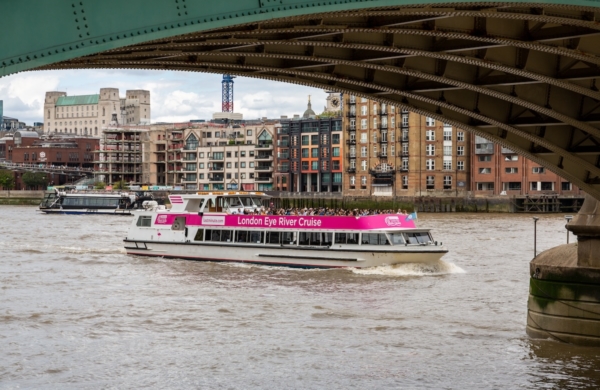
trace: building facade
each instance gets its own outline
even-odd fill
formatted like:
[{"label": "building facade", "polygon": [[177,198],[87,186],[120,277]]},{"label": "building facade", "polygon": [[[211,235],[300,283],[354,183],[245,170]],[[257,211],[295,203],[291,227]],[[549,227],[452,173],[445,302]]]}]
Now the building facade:
[{"label": "building facade", "polygon": [[479,136],[474,136],[472,140],[472,190],[475,195],[545,195],[549,194],[566,195],[581,195],[580,189],[556,174],[508,149],[495,144]]},{"label": "building facade", "polygon": [[347,146],[344,162],[344,196],[358,196],[362,197],[377,196],[465,196],[469,189],[469,162],[469,134],[462,130],[427,117],[363,98],[344,96],[344,140]]},{"label": "building facade", "polygon": [[102,130],[102,136],[97,147],[94,149],[94,173],[97,179],[111,185],[120,181],[124,181],[131,185],[140,185],[149,184],[144,179],[142,173],[142,141],[147,135],[148,130],[143,128],[125,127],[117,128],[106,128]]},{"label": "building facade", "polygon": [[150,92],[143,90],[127,90],[125,98],[120,98],[118,88],[101,88],[99,94],[74,96],[67,96],[66,92],[46,92],[44,106],[44,133],[59,133],[100,136],[102,128],[112,125],[126,125],[149,124],[151,119],[150,100]]}]

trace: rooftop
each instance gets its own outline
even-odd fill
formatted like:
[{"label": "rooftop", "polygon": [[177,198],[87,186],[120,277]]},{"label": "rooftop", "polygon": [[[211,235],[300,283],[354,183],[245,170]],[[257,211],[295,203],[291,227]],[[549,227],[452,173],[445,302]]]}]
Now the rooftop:
[{"label": "rooftop", "polygon": [[56,106],[62,106],[83,105],[98,104],[99,98],[99,93],[94,95],[90,95],[70,96],[63,96],[59,97],[56,103]]}]

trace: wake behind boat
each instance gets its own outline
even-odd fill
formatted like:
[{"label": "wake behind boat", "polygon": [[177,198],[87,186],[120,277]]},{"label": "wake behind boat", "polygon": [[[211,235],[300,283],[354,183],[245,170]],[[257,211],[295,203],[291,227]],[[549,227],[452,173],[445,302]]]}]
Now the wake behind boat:
[{"label": "wake behind boat", "polygon": [[145,203],[146,210],[137,211],[124,243],[128,254],[197,260],[242,262],[312,268],[327,268],[350,267],[361,268],[402,263],[424,263],[438,261],[448,251],[432,239],[429,229],[418,229],[408,215],[390,214],[366,216],[319,216],[255,215],[270,197],[261,192],[198,192],[197,194],[169,196],[173,208],[167,210],[151,202]]},{"label": "wake behind boat", "polygon": [[121,192],[123,193],[103,192],[69,192],[56,190],[46,192],[44,197],[39,207],[41,211],[50,214],[100,214],[123,215],[132,215],[132,210],[142,207],[142,202],[154,200],[151,194]]}]

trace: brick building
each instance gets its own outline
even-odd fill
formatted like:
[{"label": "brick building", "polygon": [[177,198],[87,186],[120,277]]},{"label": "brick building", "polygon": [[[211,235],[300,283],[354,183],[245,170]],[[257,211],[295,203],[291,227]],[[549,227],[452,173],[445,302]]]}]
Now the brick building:
[{"label": "brick building", "polygon": [[374,196],[438,196],[442,195],[465,196],[469,188],[469,133],[427,117],[363,98],[344,96],[344,138],[346,146],[344,177],[344,195],[365,197]]},{"label": "brick building", "polygon": [[545,195],[549,194],[566,195],[581,195],[581,190],[556,174],[508,149],[495,144],[479,136],[474,136],[472,140],[472,169],[471,174],[472,190],[475,195]]}]

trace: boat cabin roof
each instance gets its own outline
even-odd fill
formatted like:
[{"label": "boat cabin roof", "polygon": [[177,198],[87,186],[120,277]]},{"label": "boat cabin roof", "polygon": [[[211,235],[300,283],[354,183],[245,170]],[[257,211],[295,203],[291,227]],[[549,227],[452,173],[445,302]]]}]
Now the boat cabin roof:
[{"label": "boat cabin roof", "polygon": [[264,192],[234,191],[200,191],[194,194],[169,195],[169,199],[172,206],[171,212],[190,212],[194,213],[198,212],[215,213],[238,213],[244,210],[254,210],[262,206],[262,201],[272,198]]}]

